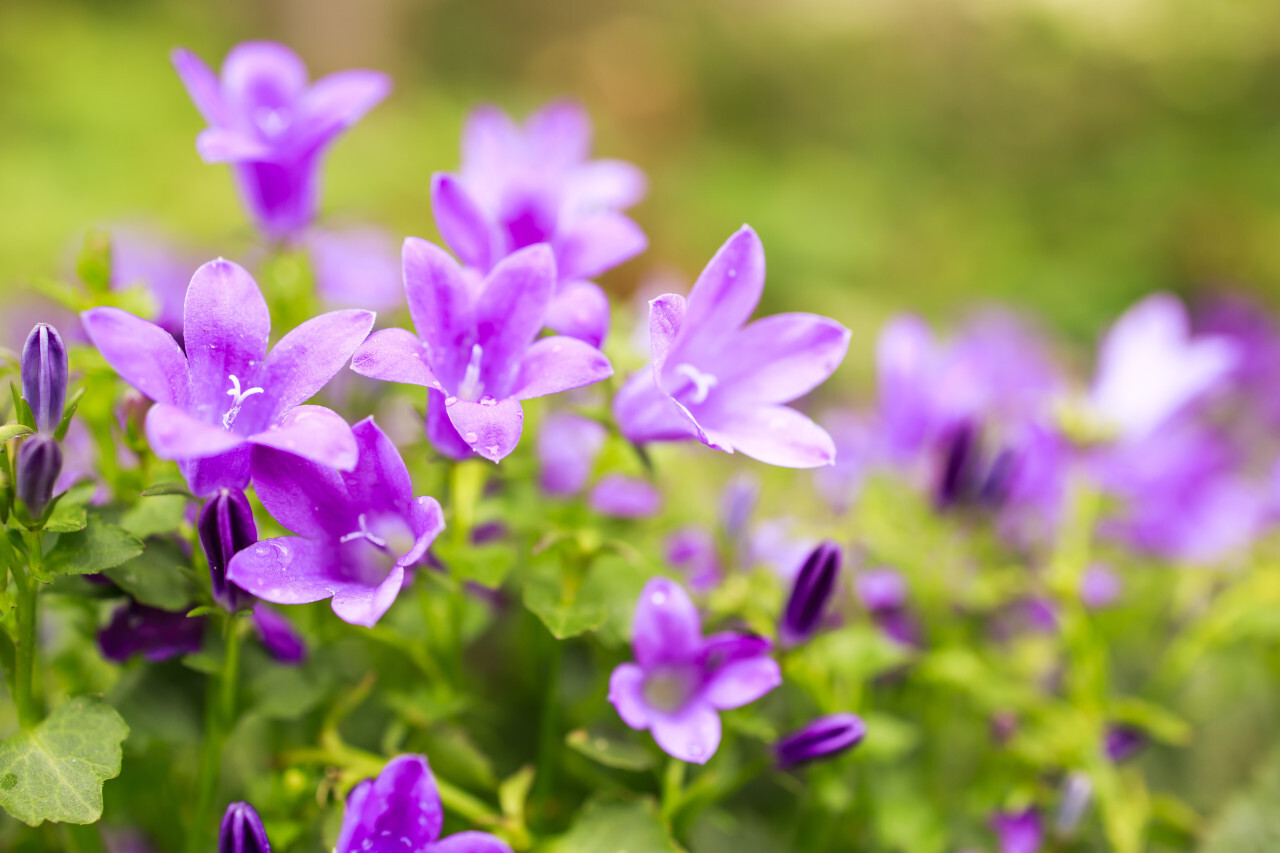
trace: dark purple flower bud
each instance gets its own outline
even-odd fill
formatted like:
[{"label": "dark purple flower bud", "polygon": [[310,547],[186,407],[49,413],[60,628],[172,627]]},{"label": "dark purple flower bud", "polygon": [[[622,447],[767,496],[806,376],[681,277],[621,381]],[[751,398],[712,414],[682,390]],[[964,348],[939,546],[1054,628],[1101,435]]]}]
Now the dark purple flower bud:
[{"label": "dark purple flower bud", "polygon": [[866,736],[866,725],[859,716],[847,713],[824,716],[814,720],[802,728],[782,738],[774,744],[774,749],[779,767],[784,768],[819,759],[831,758],[858,745]]},{"label": "dark purple flower bud", "polygon": [[55,328],[45,323],[38,323],[31,331],[24,345],[21,362],[21,376],[23,396],[32,409],[37,429],[41,433],[53,433],[62,419],[68,381],[68,360],[65,345]]},{"label": "dark purple flower bud", "polygon": [[142,654],[147,660],[156,661],[200,651],[205,621],[204,617],[188,618],[184,612],[169,612],[131,601],[116,610],[109,624],[99,632],[98,641],[103,657],[122,664],[135,654]]},{"label": "dark purple flower bud", "polygon": [[936,505],[941,509],[949,508],[963,502],[972,491],[978,448],[976,430],[971,422],[965,421],[955,427],[943,440],[943,461],[934,497]]},{"label": "dark purple flower bud", "polygon": [[269,607],[265,603],[259,602],[254,607],[252,613],[253,624],[265,648],[274,659],[282,664],[291,665],[299,664],[305,661],[307,654],[307,648],[305,642],[287,618]]},{"label": "dark purple flower bud", "polygon": [[820,626],[834,592],[842,563],[842,552],[838,543],[828,540],[819,544],[809,555],[799,570],[784,612],[779,632],[781,641],[787,645],[795,645],[806,640],[814,634]]},{"label": "dark purple flower bud", "polygon": [[234,611],[246,605],[252,598],[237,586],[226,581],[226,570],[232,556],[257,541],[257,533],[250,505],[243,492],[238,490],[222,489],[218,494],[206,501],[201,511],[197,525],[200,539],[209,563],[214,598],[225,609]]},{"label": "dark purple flower bud", "polygon": [[15,483],[16,496],[24,503],[31,514],[38,517],[52,498],[55,486],[63,467],[63,456],[61,447],[51,436],[38,434],[27,439],[19,449],[16,462]]},{"label": "dark purple flower bud", "polygon": [[270,845],[264,828],[259,816],[252,806],[244,802],[237,802],[229,805],[224,815],[221,825],[218,846],[218,853],[270,853]]},{"label": "dark purple flower bud", "polygon": [[1135,756],[1147,745],[1148,739],[1146,733],[1140,728],[1124,724],[1112,724],[1105,733],[1104,744],[1106,755],[1113,763],[1121,763]]},{"label": "dark purple flower bud", "polygon": [[1042,845],[1043,835],[1040,816],[1033,806],[1021,812],[998,812],[991,818],[991,826],[998,839],[1001,853],[1038,853]]}]

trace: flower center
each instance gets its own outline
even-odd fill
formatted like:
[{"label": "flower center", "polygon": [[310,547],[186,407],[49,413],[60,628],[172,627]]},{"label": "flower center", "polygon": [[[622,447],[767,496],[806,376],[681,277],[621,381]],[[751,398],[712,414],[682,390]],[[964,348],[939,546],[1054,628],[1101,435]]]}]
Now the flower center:
[{"label": "flower center", "polygon": [[222,421],[224,428],[231,429],[234,422],[245,400],[254,394],[264,393],[264,389],[260,387],[254,387],[242,390],[239,379],[234,375],[230,375],[229,379],[233,387],[226,392],[232,399],[231,406],[223,416]]},{"label": "flower center", "polygon": [[675,373],[688,379],[693,385],[690,401],[695,404],[700,404],[706,401],[711,389],[718,384],[718,378],[713,374],[701,371],[689,363],[682,363],[675,368]]},{"label": "flower center", "polygon": [[471,355],[462,380],[458,389],[458,396],[465,400],[472,401],[478,400],[483,392],[483,384],[480,377],[483,349],[479,343],[472,346]]},{"label": "flower center", "polygon": [[382,550],[387,550],[387,541],[383,538],[379,537],[369,530],[365,513],[358,514],[358,529],[342,536],[339,540],[340,543],[346,543],[358,539],[365,539],[376,547]]},{"label": "flower center", "polygon": [[695,680],[692,673],[685,668],[665,667],[654,670],[646,676],[643,692],[646,703],[652,708],[665,713],[675,713],[685,706],[695,691]]},{"label": "flower center", "polygon": [[254,122],[262,134],[269,139],[275,138],[287,128],[288,122],[286,114],[283,110],[263,107],[255,111]]}]

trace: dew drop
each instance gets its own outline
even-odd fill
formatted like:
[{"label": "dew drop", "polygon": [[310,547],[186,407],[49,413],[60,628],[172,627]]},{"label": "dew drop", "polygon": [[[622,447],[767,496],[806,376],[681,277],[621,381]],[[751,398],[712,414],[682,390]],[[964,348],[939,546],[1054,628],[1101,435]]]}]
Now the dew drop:
[{"label": "dew drop", "polygon": [[448,396],[445,400],[445,406],[450,407],[454,405],[458,402],[458,398],[455,396]]},{"label": "dew drop", "polygon": [[467,432],[464,436],[464,440],[469,444],[473,444],[478,441],[478,435],[474,432]]},{"label": "dew drop", "polygon": [[656,605],[661,605],[665,604],[667,597],[666,592],[659,591],[652,594],[652,602]]},{"label": "dew drop", "polygon": [[732,269],[728,270],[727,275],[730,278],[735,278],[736,276],[736,269]]},{"label": "dew drop", "polygon": [[491,407],[496,405],[497,401],[494,397],[490,396],[485,396],[480,399],[480,404],[487,407]]},{"label": "dew drop", "polygon": [[490,445],[485,448],[489,454],[496,456],[500,449],[498,445]]}]

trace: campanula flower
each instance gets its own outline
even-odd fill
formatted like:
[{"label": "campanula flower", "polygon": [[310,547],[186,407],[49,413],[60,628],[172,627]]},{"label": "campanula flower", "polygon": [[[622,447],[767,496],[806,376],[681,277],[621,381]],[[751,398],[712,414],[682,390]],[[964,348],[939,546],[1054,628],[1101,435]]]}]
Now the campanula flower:
[{"label": "campanula flower", "polygon": [[1109,760],[1115,763],[1124,762],[1138,754],[1148,744],[1148,737],[1145,731],[1135,726],[1119,723],[1108,726],[1104,739],[1104,750]]},{"label": "campanula flower", "polygon": [[821,626],[837,587],[843,558],[842,549],[837,543],[828,540],[820,543],[805,560],[796,576],[779,625],[779,638],[784,645],[793,646],[804,642],[814,635]]},{"label": "campanula flower", "polygon": [[308,655],[305,641],[288,619],[262,602],[256,602],[253,607],[251,615],[253,627],[264,647],[274,660],[282,664],[291,665],[303,663]]},{"label": "campanula flower", "polygon": [[[542,424],[537,443],[540,471],[540,483],[546,493],[558,496],[573,496],[586,488],[596,461],[607,437],[607,430],[598,422],[582,416],[566,412],[557,412],[547,417]],[[653,484],[643,478],[614,473],[601,477],[590,490],[587,504],[597,513],[618,518],[640,518],[654,515],[661,509],[662,495]]]},{"label": "campanula flower", "polygon": [[1083,604],[1089,609],[1100,609],[1113,605],[1120,597],[1123,587],[1120,577],[1106,565],[1095,563],[1088,567],[1081,579],[1080,588],[1080,597]]},{"label": "campanula flower", "polygon": [[643,172],[630,164],[615,160],[590,160],[591,129],[587,113],[577,104],[560,100],[531,115],[522,128],[497,107],[485,106],[473,111],[464,130],[461,170],[456,174],[441,173],[433,177],[432,200],[437,227],[451,249],[467,265],[487,274],[501,259],[522,248],[539,243],[549,243],[556,257],[559,284],[545,320],[554,331],[601,345],[609,324],[608,300],[600,288],[588,280],[644,251],[648,242],[636,223],[619,212],[641,200],[647,187]]},{"label": "campanula flower", "polygon": [[307,70],[299,57],[285,45],[269,42],[246,42],[234,47],[224,60],[220,78],[195,54],[178,48],[172,55],[173,64],[198,110],[209,125],[197,138],[197,151],[205,161],[231,163],[245,204],[258,227],[272,239],[293,237],[312,222],[317,212],[320,163],[330,143],[387,95],[391,85],[387,75],[365,70],[340,71],[309,84]]},{"label": "campanula flower", "polygon": [[614,399],[614,414],[625,436],[636,442],[697,439],[708,446],[728,452],[738,451],[769,464],[806,469],[833,463],[835,451],[831,437],[813,421],[786,405],[821,384],[841,364],[848,347],[850,331],[831,319],[807,313],[780,314],[747,324],[762,295],[765,276],[764,251],[756,232],[745,226],[725,243],[699,277],[687,299],[677,294],[662,295],[650,303],[652,369],[634,375]]},{"label": "campanula flower", "polygon": [[537,338],[554,285],[556,264],[549,248],[541,244],[521,250],[499,262],[483,280],[475,270],[461,267],[441,248],[418,238],[407,238],[403,248],[404,283],[409,308],[417,334],[401,329],[385,329],[374,334],[357,351],[351,367],[360,375],[429,387],[428,437],[439,452],[458,459],[474,452],[496,463],[512,452],[520,439],[524,416],[520,401],[596,383],[612,375],[612,365],[600,351],[583,341],[563,336]]},{"label": "campanula flower", "polygon": [[233,611],[245,606],[248,595],[225,579],[227,566],[233,555],[257,542],[257,530],[248,500],[241,490],[222,489],[213,497],[207,500],[201,510],[197,523],[197,531],[209,564],[214,599],[225,609]]},{"label": "campanula flower", "polygon": [[778,740],[774,745],[774,752],[779,767],[785,768],[816,760],[834,757],[858,745],[864,738],[867,732],[866,724],[859,716],[849,713],[839,713],[818,718],[796,731]]},{"label": "campanula flower", "polygon": [[658,513],[662,505],[662,494],[653,484],[643,478],[619,474],[610,474],[601,478],[592,489],[588,497],[588,505],[597,513],[611,517],[633,519],[650,517]]},{"label": "campanula flower", "polygon": [[1020,812],[997,812],[991,819],[991,826],[997,837],[1000,847],[1000,853],[1038,853],[1043,842],[1043,832],[1040,815],[1034,807],[1030,807]]},{"label": "campanula flower", "polygon": [[270,844],[261,820],[255,809],[246,802],[236,802],[229,805],[221,822],[218,845],[218,853],[270,853]]},{"label": "campanula flower", "polygon": [[400,755],[388,762],[376,779],[365,779],[352,789],[347,799],[335,853],[478,853],[511,853],[511,847],[491,834],[469,831],[438,839],[444,824],[444,812],[433,773],[424,755]]},{"label": "campanula flower", "polygon": [[83,324],[90,339],[117,373],[154,402],[146,417],[146,434],[152,448],[161,458],[178,460],[189,487],[196,496],[210,496],[222,488],[243,489],[250,480],[250,447],[273,447],[330,465],[348,469],[355,464],[356,450],[349,425],[332,410],[302,404],[318,392],[348,360],[372,327],[375,314],[352,309],[327,313],[301,324],[267,352],[270,319],[263,295],[249,274],[235,263],[221,259],[204,264],[194,273],[186,296],[184,323],[185,354],[171,335],[158,326],[114,307],[102,307],[83,312]]},{"label": "campanula flower", "polygon": [[190,270],[198,264],[198,259],[165,235],[143,227],[124,226],[112,228],[110,235],[111,255],[111,286],[115,290],[141,286],[149,293],[155,305],[155,322],[181,342],[184,305],[185,296],[190,278]]},{"label": "campanula flower", "polygon": [[21,378],[23,399],[31,406],[37,430],[42,433],[53,434],[62,419],[68,381],[68,364],[66,347],[56,329],[47,323],[39,323],[31,331],[25,342],[21,357]]},{"label": "campanula flower", "polygon": [[1161,293],[1149,296],[1126,311],[1105,334],[1099,349],[1097,368],[1088,402],[1093,412],[1106,425],[1118,431],[1122,439],[1133,441],[1145,438],[1190,403],[1214,388],[1235,368],[1240,351],[1225,337],[1209,335],[1193,336],[1185,308],[1175,296]]},{"label": "campanula flower", "polygon": [[884,568],[862,571],[856,574],[854,580],[854,589],[862,605],[869,613],[872,619],[885,635],[896,642],[908,646],[920,645],[920,632],[917,623],[908,608],[908,587],[902,575],[894,569]]},{"label": "campanula flower", "polygon": [[103,657],[122,664],[135,654],[142,654],[147,660],[158,661],[200,651],[206,619],[202,617],[188,618],[185,612],[171,612],[152,607],[130,600],[115,611],[108,625],[98,632],[98,641]]},{"label": "campanula flower", "polygon": [[757,700],[782,682],[778,663],[768,655],[772,644],[763,637],[726,632],[703,638],[700,615],[681,585],[660,576],[647,582],[635,609],[632,627],[632,645],[636,662],[620,664],[611,674],[609,698],[625,723],[635,730],[650,730],[656,742],[669,756],[702,765],[716,752],[722,735],[718,711],[737,708]]},{"label": "campanula flower", "polygon": [[32,516],[39,517],[53,496],[55,486],[62,471],[63,455],[59,444],[51,435],[37,434],[25,439],[18,451],[15,466],[15,492]]},{"label": "campanula flower", "polygon": [[296,535],[264,540],[232,557],[227,574],[228,581],[265,600],[279,604],[301,604],[332,598],[332,610],[347,623],[366,626],[375,624],[395,600],[405,582],[408,569],[423,560],[432,541],[444,527],[442,511],[434,497],[413,497],[409,472],[393,444],[370,417],[352,427],[358,448],[358,462],[348,473],[276,450],[261,447],[254,452],[255,491],[270,515]]},{"label": "campanula flower", "polygon": [[688,586],[696,592],[708,591],[718,584],[723,574],[720,555],[715,536],[711,531],[703,527],[691,525],[674,530],[665,540],[665,558],[668,563],[681,571]]},{"label": "campanula flower", "polygon": [[306,234],[305,241],[315,279],[317,293],[327,306],[342,308],[369,308],[377,310],[395,308],[399,303],[402,291],[400,262],[397,241],[389,232],[373,226],[361,225],[339,229],[313,228]]}]

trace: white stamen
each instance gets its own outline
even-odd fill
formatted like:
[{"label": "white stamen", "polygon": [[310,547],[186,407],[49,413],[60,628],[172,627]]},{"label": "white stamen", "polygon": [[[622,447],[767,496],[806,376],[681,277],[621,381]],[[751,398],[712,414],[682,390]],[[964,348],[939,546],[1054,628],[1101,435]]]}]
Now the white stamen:
[{"label": "white stamen", "polygon": [[710,373],[702,372],[692,365],[683,362],[675,368],[676,373],[689,379],[694,385],[691,402],[697,405],[705,402],[711,389],[719,383],[716,376]]},{"label": "white stamen", "polygon": [[480,379],[481,363],[483,352],[481,345],[477,343],[472,348],[471,355],[458,391],[459,396],[463,399],[473,401],[479,399],[483,391],[483,386]]},{"label": "white stamen", "polygon": [[367,527],[366,515],[361,512],[358,516],[359,530],[351,532],[340,537],[339,542],[344,543],[358,539],[363,538],[367,540],[376,547],[386,550],[387,546],[386,540],[373,534]]},{"label": "white stamen", "polygon": [[254,394],[264,393],[264,389],[260,387],[254,387],[242,391],[238,377],[230,374],[229,379],[233,387],[226,392],[232,399],[231,407],[224,415],[222,421],[225,429],[230,429],[239,412],[244,401]]}]

